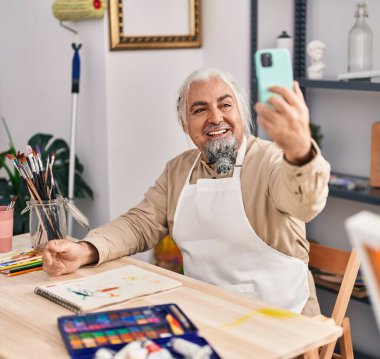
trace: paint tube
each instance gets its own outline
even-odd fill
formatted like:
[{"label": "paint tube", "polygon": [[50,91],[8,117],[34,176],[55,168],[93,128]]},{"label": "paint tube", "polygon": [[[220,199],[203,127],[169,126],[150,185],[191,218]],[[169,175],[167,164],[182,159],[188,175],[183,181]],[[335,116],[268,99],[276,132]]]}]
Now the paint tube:
[{"label": "paint tube", "polygon": [[114,357],[114,359],[146,359],[148,354],[148,350],[146,348],[142,347],[142,342],[140,341],[134,341],[125,346],[119,351],[118,351]]},{"label": "paint tube", "polygon": [[167,349],[163,348],[151,340],[147,339],[148,340],[144,340],[142,346],[147,349],[149,353],[147,357],[147,359],[173,359],[173,357],[169,351]]},{"label": "paint tube", "polygon": [[107,348],[101,348],[97,350],[95,354],[94,359],[113,359],[115,354],[116,353],[112,350]]},{"label": "paint tube", "polygon": [[210,346],[206,345],[202,347],[196,344],[181,338],[173,338],[170,342],[173,350],[178,353],[189,359],[207,359],[211,358],[212,350]]}]

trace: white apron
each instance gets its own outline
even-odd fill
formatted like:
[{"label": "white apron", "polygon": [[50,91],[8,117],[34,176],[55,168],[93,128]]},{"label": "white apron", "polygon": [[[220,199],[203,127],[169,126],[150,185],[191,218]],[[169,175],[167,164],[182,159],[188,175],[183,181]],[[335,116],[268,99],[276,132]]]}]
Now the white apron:
[{"label": "white apron", "polygon": [[174,219],[173,237],[181,251],[183,256],[185,275],[228,289],[254,297],[274,305],[300,314],[310,295],[307,276],[308,266],[300,259],[288,256],[270,247],[260,239],[251,226],[244,209],[241,190],[240,173],[246,150],[247,140],[245,136],[239,151],[232,177],[219,179],[198,179],[196,184],[189,183],[192,172],[199,156],[195,161],[190,171],[178,201]]}]

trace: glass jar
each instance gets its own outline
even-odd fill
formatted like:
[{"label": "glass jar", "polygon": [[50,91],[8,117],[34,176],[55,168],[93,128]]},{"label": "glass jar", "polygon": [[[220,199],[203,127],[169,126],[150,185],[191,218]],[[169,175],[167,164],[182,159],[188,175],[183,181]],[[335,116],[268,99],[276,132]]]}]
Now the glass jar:
[{"label": "glass jar", "polygon": [[367,23],[366,19],[368,16],[367,5],[364,3],[358,3],[355,14],[356,22],[349,33],[348,54],[348,72],[356,72],[372,70],[373,46],[373,37],[371,29]]},{"label": "glass jar", "polygon": [[30,218],[29,216],[31,243],[33,248],[42,250],[49,240],[66,238],[67,232],[65,205],[65,201],[62,197],[58,197],[54,200],[42,201],[31,199],[27,204],[30,210]]}]

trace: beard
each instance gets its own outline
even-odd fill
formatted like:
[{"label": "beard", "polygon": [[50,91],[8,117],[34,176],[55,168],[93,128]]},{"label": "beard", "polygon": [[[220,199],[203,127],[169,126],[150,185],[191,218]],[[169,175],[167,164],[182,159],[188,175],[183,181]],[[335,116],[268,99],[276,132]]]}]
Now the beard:
[{"label": "beard", "polygon": [[231,136],[226,138],[221,138],[207,141],[204,147],[204,153],[209,164],[215,164],[216,172],[219,174],[230,174],[233,170],[237,155],[238,142],[236,137]]}]

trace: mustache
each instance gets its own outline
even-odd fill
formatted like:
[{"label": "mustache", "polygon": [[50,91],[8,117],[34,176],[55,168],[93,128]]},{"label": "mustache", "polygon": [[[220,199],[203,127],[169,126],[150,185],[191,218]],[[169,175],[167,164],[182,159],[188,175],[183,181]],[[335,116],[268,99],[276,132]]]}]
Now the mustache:
[{"label": "mustache", "polygon": [[206,127],[203,131],[203,134],[206,134],[211,131],[215,131],[227,129],[226,130],[232,129],[230,128],[232,127],[228,125],[223,122],[222,122],[218,124],[211,124]]}]

